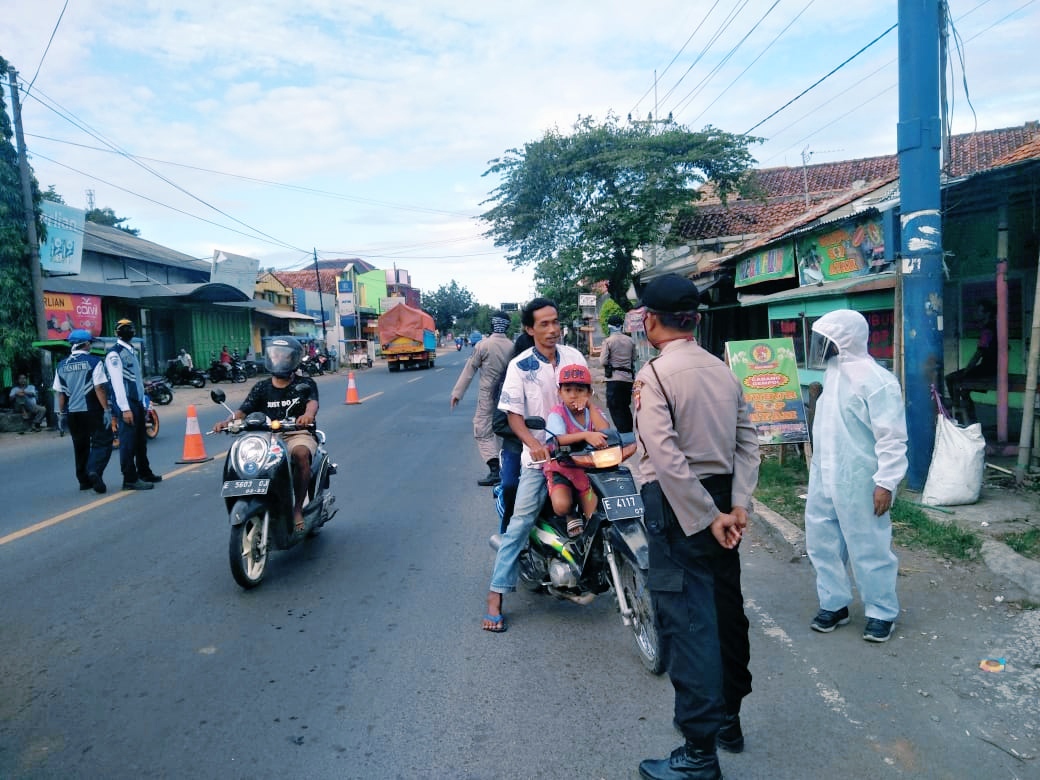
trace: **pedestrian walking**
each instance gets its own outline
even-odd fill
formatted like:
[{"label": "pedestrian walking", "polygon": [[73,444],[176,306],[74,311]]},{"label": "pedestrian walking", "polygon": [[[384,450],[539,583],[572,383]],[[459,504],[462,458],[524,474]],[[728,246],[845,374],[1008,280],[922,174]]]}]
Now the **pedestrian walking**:
[{"label": "pedestrian walking", "polygon": [[497,311],[491,317],[492,335],[478,342],[451,392],[450,409],[454,409],[464,396],[475,375],[480,371],[480,378],[476,411],[473,418],[473,430],[479,453],[489,469],[488,475],[477,481],[480,486],[492,486],[500,482],[500,442],[493,430],[493,419],[496,401],[496,391],[500,387],[505,370],[513,351],[513,343],[506,334],[511,320],[505,312]]},{"label": "pedestrian walking", "polygon": [[64,417],[74,450],[75,474],[81,491],[91,489],[100,494],[105,493],[107,488],[103,480],[103,473],[111,457],[112,445],[112,434],[108,409],[107,377],[102,358],[89,352],[93,337],[89,331],[77,329],[70,332],[67,338],[71,346],[71,354],[58,364],[53,385],[58,415]]},{"label": "pedestrian walking", "polygon": [[869,325],[861,313],[846,309],[829,312],[813,323],[809,359],[811,365],[826,364],[823,388],[816,405],[813,427],[813,450],[805,515],[806,550],[816,572],[820,610],[810,624],[816,632],[828,633],[850,621],[848,607],[854,598],[847,566],[851,565],[867,617],[862,639],[872,642],[885,642],[892,636],[899,608],[896,592],[898,561],[892,549],[891,503],[908,467],[905,408],[898,380],[868,354]]},{"label": "pedestrian walking", "polygon": [[747,522],[760,465],[757,438],[739,382],[727,366],[694,341],[699,296],[696,286],[686,278],[671,274],[653,279],[643,291],[644,327],[648,340],[661,353],[638,371],[633,392],[637,433],[641,446],[638,468],[642,478],[649,553],[649,586],[655,609],[663,659],[675,692],[674,721],[685,742],[667,758],[645,760],[638,766],[641,777],[653,780],[721,778],[717,747],[739,753],[745,744],[740,722],[741,702],[751,691],[749,624],[743,609],[738,547]]},{"label": "pedestrian walking", "polygon": [[118,342],[107,351],[104,363],[112,393],[113,411],[119,418],[119,451],[124,490],[148,490],[154,488],[154,484],[162,481],[162,477],[151,470],[147,452],[147,438],[143,402],[144,394],[143,369],[131,342],[136,333],[134,323],[128,319],[122,319],[117,322],[116,334]]},{"label": "pedestrian walking", "polygon": [[636,352],[633,339],[622,331],[624,317],[620,315],[612,315],[608,321],[609,336],[604,340],[601,350],[601,361],[604,371],[606,390],[606,405],[615,428],[622,433],[629,433],[633,431],[633,419],[631,409],[631,400]]},{"label": "pedestrian walking", "polygon": [[540,464],[548,458],[544,430],[530,431],[524,421],[524,417],[537,416],[545,419],[558,400],[558,373],[562,366],[573,364],[587,365],[579,350],[559,344],[560,327],[556,303],[546,298],[535,298],[523,308],[521,318],[524,329],[534,340],[534,346],[522,352],[508,363],[498,408],[507,413],[510,427],[522,442],[521,469],[513,513],[496,555],[482,625],[483,630],[497,633],[504,632],[507,626],[502,612],[503,594],[515,591],[519,573],[518,558],[547,494],[546,483]]}]

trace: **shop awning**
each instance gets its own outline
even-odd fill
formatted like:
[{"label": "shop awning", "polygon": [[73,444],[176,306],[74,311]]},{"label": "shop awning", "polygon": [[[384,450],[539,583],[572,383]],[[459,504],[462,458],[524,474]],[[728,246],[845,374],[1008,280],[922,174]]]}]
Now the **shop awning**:
[{"label": "shop awning", "polygon": [[738,293],[738,300],[741,306],[749,306],[774,303],[811,298],[833,296],[854,293],[863,293],[877,290],[892,289],[896,286],[897,274],[892,272],[835,280],[814,285],[801,286],[769,294]]}]

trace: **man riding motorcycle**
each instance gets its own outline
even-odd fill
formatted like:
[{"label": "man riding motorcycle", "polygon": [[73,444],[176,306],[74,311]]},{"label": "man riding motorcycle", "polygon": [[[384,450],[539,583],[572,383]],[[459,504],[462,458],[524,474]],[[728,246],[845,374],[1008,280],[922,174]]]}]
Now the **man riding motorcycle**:
[{"label": "man riding motorcycle", "polygon": [[[287,412],[297,406],[306,397],[306,409],[295,417],[297,425],[309,426],[314,424],[319,405],[317,385],[311,378],[295,374],[303,355],[303,347],[296,338],[280,336],[272,339],[264,350],[265,368],[271,376],[256,383],[232,419],[243,419],[252,412],[263,412],[272,420],[284,420]],[[317,440],[309,430],[280,434],[291,454],[294,480],[294,498],[293,519],[297,531],[304,530],[303,504],[311,477],[311,462],[317,450]],[[230,419],[216,423],[213,430],[220,431],[227,429]]]}]

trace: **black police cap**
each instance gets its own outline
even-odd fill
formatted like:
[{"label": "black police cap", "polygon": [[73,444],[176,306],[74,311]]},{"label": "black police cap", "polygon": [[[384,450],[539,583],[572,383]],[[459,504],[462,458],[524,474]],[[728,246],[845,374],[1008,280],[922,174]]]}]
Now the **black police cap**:
[{"label": "black police cap", "polygon": [[700,302],[700,296],[696,285],[688,278],[675,274],[667,274],[653,279],[643,289],[640,300],[640,305],[655,311],[668,313],[689,312],[696,311]]}]

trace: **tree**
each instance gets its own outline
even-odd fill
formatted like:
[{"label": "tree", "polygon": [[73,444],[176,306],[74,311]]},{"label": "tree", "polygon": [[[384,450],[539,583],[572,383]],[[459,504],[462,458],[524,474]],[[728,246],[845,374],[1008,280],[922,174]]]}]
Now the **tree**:
[{"label": "tree", "polygon": [[473,315],[475,308],[475,300],[471,292],[464,287],[460,287],[454,279],[447,285],[442,285],[435,292],[423,295],[423,309],[433,317],[437,329],[443,333],[454,329],[457,319]]},{"label": "tree", "polygon": [[624,316],[625,311],[612,299],[608,299],[602,306],[599,313],[599,322],[602,334],[607,336],[609,332],[608,327],[610,318],[616,315]]},{"label": "tree", "polygon": [[733,193],[753,193],[747,174],[753,159],[747,149],[757,138],[730,134],[709,126],[696,133],[676,124],[623,124],[611,113],[601,125],[588,116],[579,118],[569,136],[552,129],[541,138],[490,162],[485,175],[496,174],[502,180],[483,204],[495,204],[480,217],[491,226],[484,235],[509,251],[507,258],[514,266],[567,262],[573,274],[591,283],[606,280],[611,297],[623,308],[628,306],[626,294],[631,283],[634,253],[641,247],[664,243],[668,224],[681,208],[702,197],[699,186],[710,181],[713,194],[724,200]]},{"label": "tree", "polygon": [[139,236],[140,230],[126,227],[122,223],[127,222],[129,218],[119,218],[112,209],[107,207],[102,209],[96,208],[86,211],[85,220],[115,228],[134,236]]},{"label": "tree", "polygon": [[[12,142],[13,130],[3,98],[0,92],[0,371],[6,368],[13,372],[28,364],[36,355],[30,343],[36,338],[35,317],[30,261],[31,255],[22,193],[17,151]],[[0,56],[0,79],[6,78],[9,64]],[[32,177],[34,201],[38,204],[40,197],[38,186]],[[42,222],[37,211],[37,230],[42,236]]]}]

